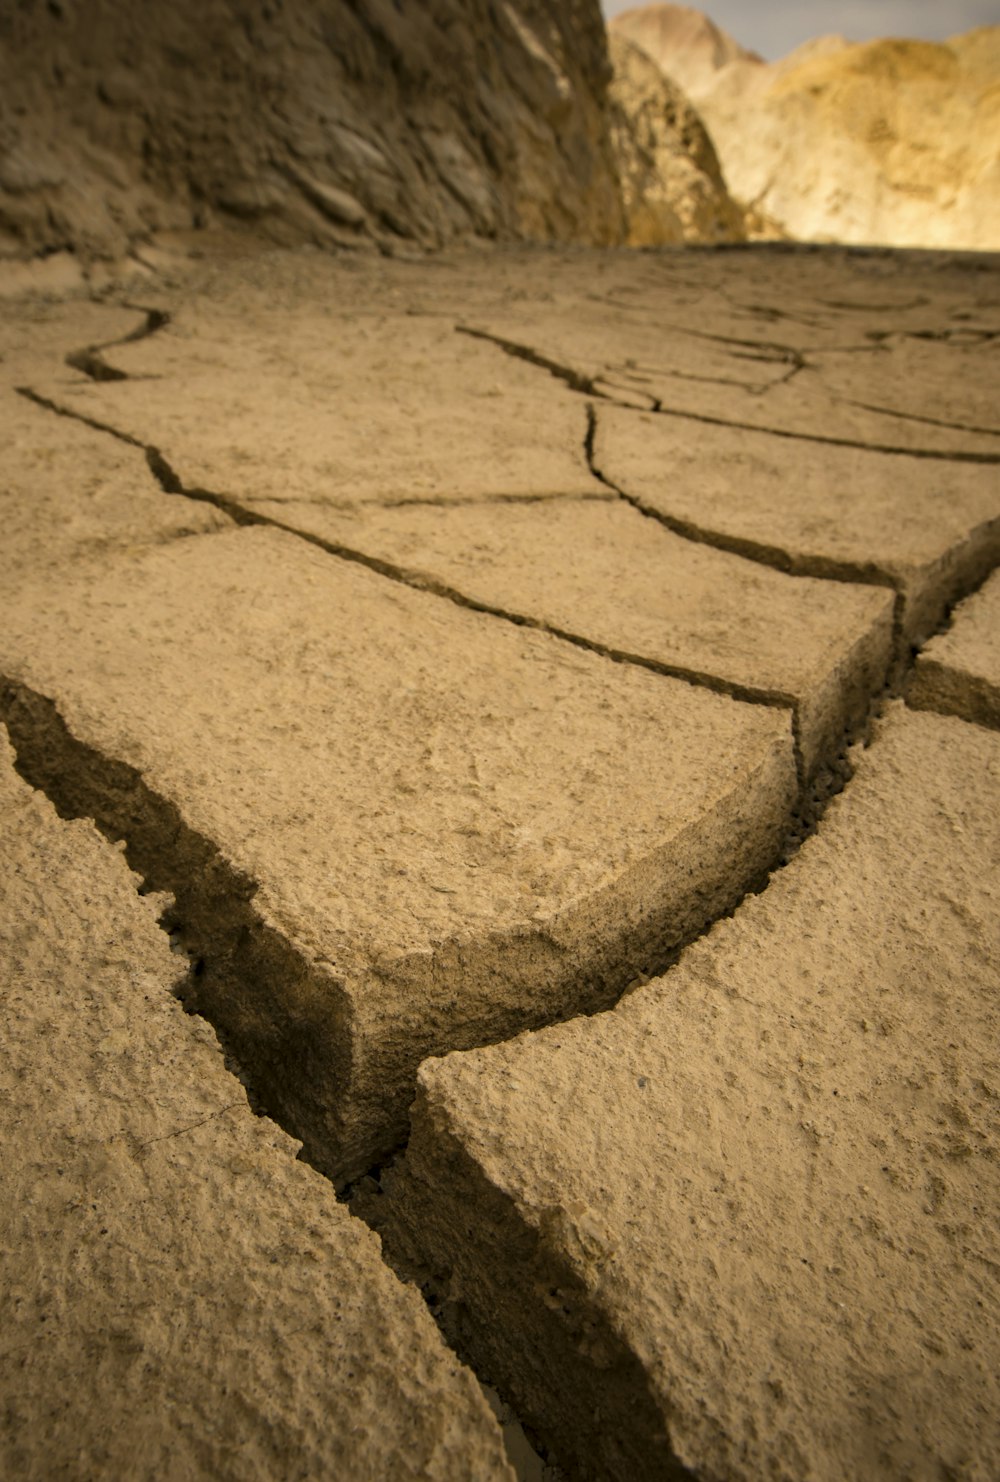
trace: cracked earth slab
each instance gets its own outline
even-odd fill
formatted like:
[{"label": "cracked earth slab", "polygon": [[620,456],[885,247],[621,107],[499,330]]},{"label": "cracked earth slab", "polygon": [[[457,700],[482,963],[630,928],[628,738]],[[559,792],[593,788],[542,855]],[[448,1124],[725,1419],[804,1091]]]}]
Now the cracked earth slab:
[{"label": "cracked earth slab", "polygon": [[[817,440],[942,458],[1000,460],[1000,429],[982,390],[967,398],[955,390],[955,380],[965,377],[990,384],[1000,373],[1000,339],[915,344],[902,338],[888,355],[838,356],[804,348],[810,337],[776,340],[738,327],[728,311],[703,309],[696,322],[678,317],[668,294],[660,293],[659,312],[625,316],[617,306],[584,304],[571,318],[517,313],[477,321],[475,332],[509,354],[545,358],[611,400],[627,401],[642,393],[663,411]],[[908,378],[909,394],[899,392],[899,377]],[[886,348],[880,337],[869,348]]]},{"label": "cracked earth slab", "polygon": [[455,331],[448,322],[390,311],[345,317],[339,304],[307,299],[296,307],[250,309],[245,297],[233,305],[209,303],[197,297],[181,303],[167,325],[150,337],[104,352],[103,363],[123,379],[95,379],[70,370],[38,380],[33,388],[48,399],[84,417],[110,424],[138,441],[162,449],[186,487],[210,490],[250,506],[259,500],[320,499],[333,505],[432,498],[541,497],[603,493],[586,464],[583,448],[587,424],[585,404],[565,387],[539,379],[537,371]]},{"label": "cracked earth slab", "polygon": [[489,607],[709,685],[756,701],[794,706],[804,771],[808,774],[837,754],[844,736],[864,721],[871,696],[882,687],[892,653],[893,597],[888,590],[788,576],[751,561],[683,539],[620,501],[557,501],[529,504],[339,510],[313,505],[260,503],[256,511],[340,546],[358,550]]},{"label": "cracked earth slab", "polygon": [[78,563],[98,562],[117,551],[138,549],[231,526],[228,516],[209,505],[184,499],[166,500],[142,453],[70,419],[61,419],[3,387],[0,391],[0,519],[3,523],[3,540],[0,544],[0,579],[9,593],[15,585],[47,574],[53,579]]},{"label": "cracked earth slab", "polygon": [[845,1478],[993,1477],[998,1453],[997,1151],[1000,1146],[997,980],[1000,741],[991,731],[893,706],[852,781],[790,865],[682,956],[674,970],[630,995],[612,1012],[525,1036],[504,1045],[430,1061],[421,1070],[410,1147],[390,1189],[389,1214],[451,1301],[467,1348],[579,1477]]},{"label": "cracked earth slab", "polygon": [[949,605],[979,584],[1000,560],[1000,480],[996,468],[886,455],[855,448],[823,447],[745,429],[701,425],[694,421],[599,406],[593,464],[613,485],[679,530],[788,569],[890,584],[901,594],[900,634],[903,644],[919,644],[936,629]]},{"label": "cracked earth slab", "polygon": [[[956,435],[956,446],[965,446],[965,433],[983,434],[1000,447],[1000,422],[995,387],[1000,377],[1000,307],[996,308],[988,320],[997,327],[989,331],[975,322],[955,322],[933,338],[933,331],[904,334],[875,330],[873,355],[823,353],[814,357],[823,386],[837,398],[929,427],[949,427]],[[986,448],[989,443],[977,441],[976,446]]]},{"label": "cracked earth slab", "polygon": [[1000,573],[994,573],[981,590],[970,597],[955,610],[949,630],[932,638],[918,658],[908,692],[909,702],[916,707],[956,715],[970,721],[1000,729]]},{"label": "cracked earth slab", "polygon": [[178,916],[206,961],[191,1001],[227,1031],[264,1101],[304,1140],[309,1157],[340,1180],[364,1171],[404,1135],[416,1067],[426,1055],[483,1042],[608,1003],[754,884],[775,860],[797,796],[790,712],[735,701],[396,585],[276,531],[255,529],[196,538],[113,563],[75,583],[37,587],[0,609],[0,661],[8,723],[29,779],[131,843],[142,873],[178,895]]},{"label": "cracked earth slab", "polygon": [[354,1478],[512,1479],[498,1429],[474,1379],[445,1347],[418,1294],[392,1277],[370,1232],[337,1203],[328,1184],[295,1158],[296,1144],[270,1121],[253,1115],[207,1024],[186,1014],[174,996],[180,965],[120,854],[84,822],[66,823],[15,775],[5,731],[0,726],[0,808],[6,865],[0,877],[0,944],[4,1037],[0,1085],[5,1191],[0,1217],[2,1405],[0,1471],[17,1478],[85,1477],[259,1479],[348,1475]]},{"label": "cracked earth slab", "polygon": [[0,328],[0,368],[5,382],[0,388],[0,514],[4,536],[0,548],[0,579],[9,594],[15,584],[46,572],[52,576],[79,561],[98,560],[113,551],[155,545],[189,534],[209,532],[230,525],[225,515],[209,506],[182,499],[167,501],[141,453],[75,421],[59,418],[15,393],[14,386],[50,370],[70,345],[130,332],[137,320],[136,311],[73,302],[61,304],[8,304]]}]

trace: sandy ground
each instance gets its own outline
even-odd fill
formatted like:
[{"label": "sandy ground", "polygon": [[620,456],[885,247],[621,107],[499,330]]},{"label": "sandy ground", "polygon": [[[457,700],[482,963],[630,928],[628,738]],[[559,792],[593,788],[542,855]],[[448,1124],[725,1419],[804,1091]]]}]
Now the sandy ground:
[{"label": "sandy ground", "polygon": [[[11,741],[1,922],[7,1020],[18,1029],[3,1100],[13,1221],[5,1246],[3,1453],[22,1476],[322,1476],[427,1475],[506,1475],[499,1432],[465,1364],[514,1406],[566,1477],[983,1477],[996,1475],[995,1110],[997,602],[992,572],[1000,562],[999,266],[989,257],[772,249],[648,253],[486,249],[413,260],[298,252],[196,234],[162,238],[128,266],[81,277],[66,259],[7,274],[0,338],[0,715]],[[125,1157],[218,1105],[266,1149],[266,1196],[227,1170],[246,1157],[196,1138],[163,1170]],[[316,1300],[300,1327],[298,1260],[314,1261],[316,1291],[353,1293],[345,1311]],[[420,1283],[445,1335],[330,1186],[381,1233],[395,1270]],[[98,1422],[114,1392],[116,1461]],[[207,1415],[191,1375],[216,1385]],[[75,1365],[74,1399],[49,1419]]]}]

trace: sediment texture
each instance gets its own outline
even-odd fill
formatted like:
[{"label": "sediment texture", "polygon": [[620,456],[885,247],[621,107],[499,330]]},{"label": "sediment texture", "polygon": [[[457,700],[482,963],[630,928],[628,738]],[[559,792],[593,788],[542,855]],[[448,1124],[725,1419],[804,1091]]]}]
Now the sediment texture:
[{"label": "sediment texture", "polygon": [[[493,1430],[463,1374],[320,1175],[290,1160],[295,1140],[386,1239],[390,1260],[419,1281],[455,1347],[514,1401],[567,1476],[993,1477],[997,1448],[992,1258],[997,861],[994,730],[885,704],[895,691],[940,710],[942,652],[959,696],[990,684],[995,581],[962,607],[1000,561],[994,259],[791,249],[644,253],[478,248],[422,262],[277,250],[251,235],[161,234],[131,267],[56,296],[64,263],[33,275],[46,294],[24,299],[8,272],[0,331],[0,704],[17,755],[0,932],[16,959],[17,1147],[44,1139],[30,1178],[13,1160],[9,1251],[43,1249],[10,1325],[36,1388],[4,1388],[0,1440],[23,1473],[47,1482],[78,1436],[87,1474],[101,1467],[95,1417],[124,1415],[107,1444],[148,1446],[152,1475],[428,1475],[504,1475]],[[171,990],[214,1025],[255,1106],[282,1124],[249,1120],[243,1090]],[[252,1209],[222,1133],[267,1158]],[[93,818],[156,895],[155,917],[112,848],[72,818]],[[191,1408],[190,1430],[168,1437],[160,1379]],[[53,1291],[71,1314],[72,1385],[51,1319]],[[60,1204],[59,1184],[75,1169],[87,1221]],[[137,1227],[155,1275],[142,1286],[133,1261]],[[49,1424],[53,1393],[70,1396],[67,1425]],[[222,1410],[212,1383],[241,1363]]]},{"label": "sediment texture", "polygon": [[584,1477],[663,1477],[679,1464],[701,1478],[990,1475],[998,1452],[994,1271],[999,1123],[996,1107],[997,798],[1000,746],[989,731],[896,708],[862,759],[850,788],[788,868],[684,955],[675,970],[632,995],[614,1011],[486,1050],[429,1062],[421,1071],[413,1134],[395,1197],[442,1289],[460,1306],[468,1346]]},{"label": "sediment texture", "polygon": [[417,1293],[387,1272],[375,1237],[338,1205],[328,1184],[294,1158],[298,1145],[270,1121],[254,1116],[207,1023],[186,1014],[175,996],[183,964],[156,923],[157,898],[141,897],[121,855],[86,822],[66,823],[16,776],[6,733],[0,727],[0,812],[5,857],[0,882],[0,974],[5,1046],[0,1081],[4,1148],[0,1352],[5,1376],[0,1466],[9,1477],[240,1478],[312,1477],[511,1478],[498,1428],[472,1376],[449,1354]]}]

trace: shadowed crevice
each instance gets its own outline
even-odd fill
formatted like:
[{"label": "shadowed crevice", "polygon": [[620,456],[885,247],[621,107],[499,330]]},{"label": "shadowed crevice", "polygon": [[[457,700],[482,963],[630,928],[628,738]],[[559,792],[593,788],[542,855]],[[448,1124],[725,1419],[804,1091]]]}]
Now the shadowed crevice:
[{"label": "shadowed crevice", "polygon": [[145,315],[143,321],[137,328],[118,338],[89,345],[68,353],[64,358],[64,364],[79,371],[95,382],[116,382],[130,379],[127,373],[104,361],[103,352],[116,346],[138,342],[155,334],[170,322],[170,314],[166,311],[154,308],[142,308],[127,304],[123,306]]}]

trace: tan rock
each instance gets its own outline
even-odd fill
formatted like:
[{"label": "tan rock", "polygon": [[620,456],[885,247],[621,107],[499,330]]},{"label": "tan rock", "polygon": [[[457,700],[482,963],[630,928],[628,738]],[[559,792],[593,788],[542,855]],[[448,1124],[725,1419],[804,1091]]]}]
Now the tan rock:
[{"label": "tan rock", "polygon": [[1000,28],[992,27],[944,45],[893,39],[849,47],[777,71],[755,109],[748,110],[743,97],[736,112],[725,97],[724,77],[701,104],[737,196],[758,201],[792,235],[802,239],[989,250],[1000,246],[1000,108],[996,99],[1000,71]]},{"label": "tan rock", "polygon": [[811,774],[840,750],[844,736],[863,722],[872,695],[882,687],[892,651],[893,598],[885,589],[790,577],[757,563],[678,537],[609,494],[606,500],[578,500],[342,510],[317,500],[300,504],[258,504],[255,509],[327,541],[387,562],[432,587],[443,585],[475,604],[503,612],[739,696],[793,707],[804,773]]},{"label": "tan rock", "polygon": [[817,575],[836,574],[891,584],[902,596],[901,635],[907,644],[925,641],[955,598],[980,583],[1000,558],[1000,488],[996,467],[890,455],[852,447],[825,446],[748,428],[703,425],[697,420],[602,407],[598,415],[594,463],[617,487],[682,530],[727,548],[757,555],[777,565]]},{"label": "tan rock", "polygon": [[182,964],[155,923],[156,898],[141,899],[120,855],[87,822],[66,823],[14,774],[6,735],[0,727],[0,812],[5,857],[0,882],[0,975],[4,1030],[0,1101],[4,1146],[3,1198],[0,1202],[0,1471],[28,1482],[64,1477],[225,1479],[268,1482],[277,1477],[511,1478],[498,1428],[471,1374],[447,1351],[418,1293],[400,1283],[383,1264],[377,1240],[337,1202],[329,1185],[295,1158],[296,1144],[270,1121],[253,1115],[207,1024],[186,1014],[174,995]]},{"label": "tan rock", "polygon": [[932,638],[918,658],[908,693],[909,702],[916,707],[955,715],[980,724],[1000,728],[1000,573],[994,573],[982,589],[957,607],[948,632]]},{"label": "tan rock", "polygon": [[802,240],[992,250],[1000,244],[1000,106],[997,101],[1000,76],[1000,27],[982,27],[942,44],[890,38],[853,46],[840,36],[819,37],[770,66],[742,48],[699,13],[669,4],[643,7],[615,17],[611,28],[638,45],[688,93],[710,132],[733,196],[761,218],[760,229]]},{"label": "tan rock", "polygon": [[732,700],[401,587],[276,531],[246,530],[185,540],[52,588],[43,584],[0,606],[0,660],[8,725],[35,781],[132,844],[143,872],[178,895],[177,918],[205,967],[192,983],[194,999],[230,1037],[267,1105],[303,1138],[310,1158],[342,1180],[364,1171],[404,1135],[416,1067],[428,1054],[496,1039],[610,1001],[755,882],[777,856],[797,794],[789,712]]},{"label": "tan rock", "polygon": [[610,33],[627,39],[642,49],[666,75],[692,96],[705,92],[716,79],[719,72],[737,62],[757,68],[764,65],[760,56],[741,45],[701,10],[676,4],[660,3],[632,7],[615,15],[609,22]]},{"label": "tan rock", "polygon": [[1000,1358],[993,1252],[998,1240],[997,1000],[1000,741],[991,731],[896,708],[860,761],[856,777],[791,864],[683,956],[677,968],[608,1012],[487,1049],[430,1061],[421,1071],[411,1142],[390,1203],[432,1270],[434,1290],[459,1303],[466,1342],[565,1464],[585,1476],[663,1478],[678,1461],[693,1475],[718,1479],[960,1476],[984,1482],[995,1472]]},{"label": "tan rock", "polygon": [[630,245],[655,246],[681,242],[730,242],[746,240],[742,212],[729,195],[713,145],[696,111],[676,84],[665,77],[643,50],[613,31],[608,38],[614,76],[609,93],[612,141],[622,187]]}]

